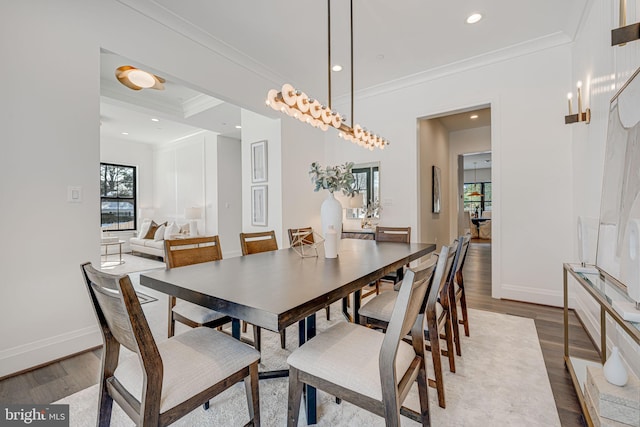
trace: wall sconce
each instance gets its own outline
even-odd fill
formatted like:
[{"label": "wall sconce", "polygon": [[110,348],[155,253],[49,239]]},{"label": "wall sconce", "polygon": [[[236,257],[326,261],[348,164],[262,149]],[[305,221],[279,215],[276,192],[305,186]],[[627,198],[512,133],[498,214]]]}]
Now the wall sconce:
[{"label": "wall sconce", "polygon": [[619,17],[619,23],[620,27],[612,30],[611,33],[611,46],[624,46],[628,42],[634,41],[640,39],[640,23],[630,24],[632,25],[626,25],[626,0],[620,0]]},{"label": "wall sconce", "polygon": [[565,124],[577,123],[578,122],[583,122],[586,124],[590,124],[591,113],[588,107],[584,112],[582,109],[582,96],[581,94],[582,82],[578,80],[577,88],[578,113],[574,114],[572,107],[572,99],[573,95],[571,92],[567,94],[568,99],[568,103],[569,115],[565,116]]}]

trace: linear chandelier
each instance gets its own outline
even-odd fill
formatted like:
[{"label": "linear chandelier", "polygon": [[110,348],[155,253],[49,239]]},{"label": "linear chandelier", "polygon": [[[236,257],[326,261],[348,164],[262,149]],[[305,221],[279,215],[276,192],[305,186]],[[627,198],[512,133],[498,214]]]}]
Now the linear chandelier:
[{"label": "linear chandelier", "polygon": [[268,92],[266,104],[275,110],[279,111],[308,124],[325,131],[331,126],[339,130],[338,136],[373,151],[375,147],[383,149],[390,144],[388,140],[362,127],[358,124],[353,124],[354,111],[353,58],[353,0],[350,1],[351,58],[351,127],[345,123],[345,116],[331,110],[331,21],[330,0],[327,0],[328,32],[328,105],[323,105],[316,99],[310,97],[302,91],[296,90],[291,84],[284,84],[280,91],[272,89]]}]

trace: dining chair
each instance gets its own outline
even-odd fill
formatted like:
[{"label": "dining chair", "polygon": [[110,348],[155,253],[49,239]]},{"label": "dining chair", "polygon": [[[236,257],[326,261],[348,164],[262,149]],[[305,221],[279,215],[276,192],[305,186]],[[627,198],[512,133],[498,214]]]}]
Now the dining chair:
[{"label": "dining chair", "polygon": [[[411,227],[383,227],[377,226],[375,233],[375,240],[380,242],[410,243]],[[376,295],[380,294],[380,281],[388,281],[396,285],[403,279],[404,267],[401,267],[394,272],[392,272],[377,280],[374,285],[375,289],[361,295],[363,299],[375,293]]]},{"label": "dining chair", "polygon": [[477,238],[479,237],[478,230],[478,225],[474,224],[471,218],[471,213],[468,211],[464,211],[465,218],[472,238]]},{"label": "dining chair", "polygon": [[[454,294],[450,296],[452,323],[455,347],[457,356],[461,356],[461,345],[459,325],[464,325],[465,336],[469,337],[469,326],[466,299],[464,285],[463,270],[471,238],[470,232],[461,237],[461,250],[452,281],[453,279],[453,286],[450,286],[450,291]],[[458,302],[460,302],[461,312],[461,319],[458,318],[458,312],[457,308]]]},{"label": "dining chair", "polygon": [[[309,245],[314,244],[315,240],[312,227],[303,227],[299,228],[292,228],[288,229],[289,242],[292,246],[295,240],[301,240],[302,244]],[[329,322],[330,318],[330,305],[325,306],[326,318]]]},{"label": "dining chair", "polygon": [[[260,426],[258,371],[259,352],[247,345],[214,329],[198,327],[158,343],[154,339],[129,276],[116,276],[99,271],[89,263],[84,263],[81,268],[101,331],[103,342],[97,426],[110,426],[113,401],[117,403],[138,426],[166,426],[174,422],[240,381],[244,379],[250,420],[249,425]],[[120,345],[135,353],[138,357],[127,357],[119,361]]]},{"label": "dining chair", "polygon": [[[274,230],[265,232],[245,233],[240,233],[240,242],[243,256],[265,252],[274,251],[278,250],[278,246]],[[253,324],[254,340],[257,349],[260,349],[261,344],[261,328]],[[281,348],[286,349],[286,333],[283,329],[280,333]],[[243,332],[246,332],[247,328],[247,323],[243,321]]]},{"label": "dining chair", "polygon": [[[431,351],[435,380],[429,379],[429,385],[436,388],[440,407],[446,408],[444,384],[444,377],[442,371],[441,354],[448,358],[450,371],[455,373],[454,346],[450,316],[449,289],[452,273],[455,269],[454,263],[460,246],[457,238],[447,250],[443,260],[442,250],[438,256],[431,257],[425,264],[430,265],[437,264],[434,276],[434,285],[431,286],[423,305],[426,314],[427,327],[424,331],[425,339],[430,342],[425,347]],[[371,327],[386,330],[395,304],[398,296],[398,292],[383,292],[362,306],[359,311],[360,323]],[[446,350],[440,348],[440,336],[444,336],[447,346]]]},{"label": "dining chair", "polygon": [[[425,349],[423,325],[424,313],[422,306],[434,269],[432,265],[425,268],[408,269],[401,287],[385,334],[358,324],[343,322],[336,324],[313,338],[294,351],[288,358],[289,370],[288,427],[297,426],[304,383],[315,387],[384,418],[387,426],[400,426],[400,415],[407,409],[401,406],[413,385],[417,379],[420,404],[419,418],[422,425],[430,425],[427,378],[424,353]],[[411,333],[411,345],[402,339]],[[444,258],[448,249],[444,247]]]},{"label": "dining chair", "polygon": [[485,221],[484,221],[479,224],[479,231],[478,231],[480,240],[481,239],[491,239],[491,231],[492,227],[491,225],[492,221],[493,220],[489,219]]}]

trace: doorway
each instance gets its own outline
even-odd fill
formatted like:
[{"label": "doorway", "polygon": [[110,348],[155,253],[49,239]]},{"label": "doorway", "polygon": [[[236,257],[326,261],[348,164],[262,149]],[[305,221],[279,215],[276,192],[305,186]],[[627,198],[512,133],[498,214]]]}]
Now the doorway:
[{"label": "doorway", "polygon": [[[483,251],[483,261],[490,268],[493,249],[491,229],[495,229],[493,194],[494,175],[492,165],[492,138],[491,105],[481,105],[460,110],[447,112],[418,119],[418,198],[418,235],[421,242],[434,242],[439,246],[452,242],[456,237],[468,232],[479,231],[478,225],[474,224],[472,219],[478,224],[482,223],[483,239],[479,239],[479,234],[473,233],[472,248]],[[432,171],[434,166],[440,169],[441,178],[440,182],[442,198],[440,212],[434,212],[432,199],[433,193]],[[491,293],[491,283],[488,283],[487,293]]]}]

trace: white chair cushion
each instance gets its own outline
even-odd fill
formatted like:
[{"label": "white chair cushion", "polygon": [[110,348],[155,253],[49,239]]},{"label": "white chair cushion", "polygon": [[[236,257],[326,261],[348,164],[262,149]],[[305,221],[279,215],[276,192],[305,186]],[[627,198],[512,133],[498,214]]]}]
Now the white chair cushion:
[{"label": "white chair cushion", "polygon": [[[393,311],[398,294],[398,292],[392,291],[387,291],[377,295],[360,308],[359,313],[360,316],[364,316],[386,322],[389,322]],[[442,305],[438,302],[436,302],[436,318],[440,318],[443,311]]]},{"label": "white chair cushion", "polygon": [[[163,413],[254,362],[260,358],[260,353],[253,348],[231,337],[213,329],[200,327],[177,335],[157,345],[162,358],[164,375],[163,380],[160,412]],[[134,396],[140,400],[142,395],[142,388],[143,376],[141,366],[137,356],[125,360],[118,366],[114,374],[120,383]]]},{"label": "white chair cushion", "polygon": [[173,308],[173,312],[191,320],[197,323],[202,324],[225,317],[226,315],[208,308],[182,300],[178,300],[176,304]]},{"label": "white chair cushion", "polygon": [[358,312],[359,316],[364,316],[388,322],[390,321],[393,310],[398,294],[396,291],[385,291],[374,297],[360,308]]},{"label": "white chair cushion", "polygon": [[164,240],[170,240],[174,234],[175,235],[176,235],[180,233],[180,227],[174,222],[173,222],[168,225],[167,225],[165,230],[164,233]]},{"label": "white chair cushion", "polygon": [[[382,400],[382,393],[379,369],[379,355],[384,337],[383,333],[352,323],[339,323],[318,335],[293,352],[287,360],[288,364],[293,367],[348,389],[378,400]],[[412,346],[401,340],[396,359],[396,369],[397,379],[400,380],[409,367],[415,356]]]}]

